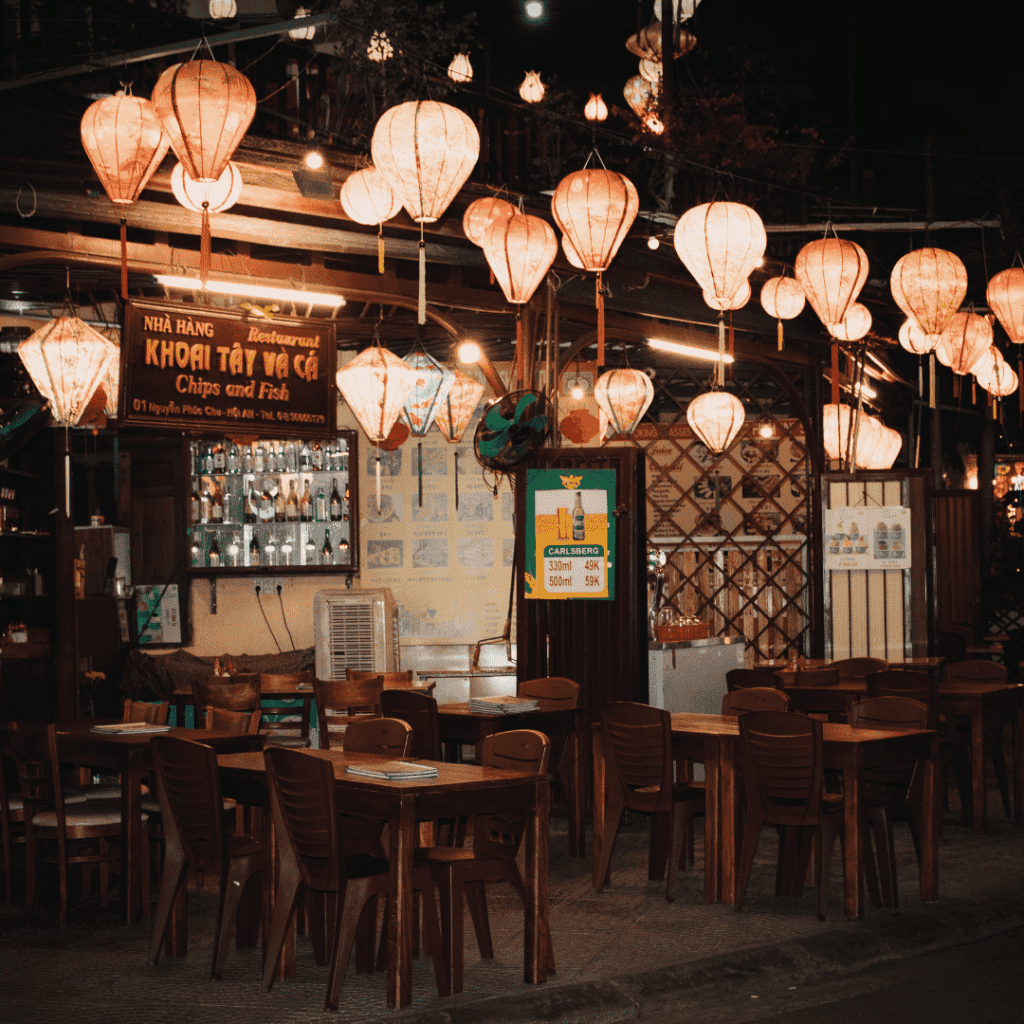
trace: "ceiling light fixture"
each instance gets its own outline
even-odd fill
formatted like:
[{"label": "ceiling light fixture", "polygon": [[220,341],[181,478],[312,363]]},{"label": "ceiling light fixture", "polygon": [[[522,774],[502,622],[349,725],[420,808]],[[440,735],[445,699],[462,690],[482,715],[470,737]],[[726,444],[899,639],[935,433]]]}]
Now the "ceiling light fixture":
[{"label": "ceiling light fixture", "polygon": [[653,348],[678,354],[715,362],[721,361],[728,364],[735,362],[734,357],[726,353],[720,357],[717,351],[684,344],[661,339],[649,338],[648,345]]},{"label": "ceiling light fixture", "polygon": [[471,341],[467,341],[460,344],[457,350],[458,359],[465,364],[475,364],[480,360],[481,354],[480,346],[476,343]]},{"label": "ceiling light fixture", "polygon": [[545,4],[540,0],[528,0],[524,8],[526,15],[531,19],[536,20],[542,18],[545,12]]},{"label": "ceiling light fixture", "polygon": [[306,155],[304,161],[306,166],[311,170],[318,170],[324,166],[324,160],[322,154],[318,151],[314,149],[309,151]]},{"label": "ceiling light fixture", "polygon": [[341,295],[272,286],[254,283],[207,280],[205,286],[196,278],[176,275],[156,274],[155,281],[168,287],[194,291],[199,290],[230,296],[240,295],[252,298],[264,298],[300,304],[319,305],[334,307],[345,305],[345,300]]}]

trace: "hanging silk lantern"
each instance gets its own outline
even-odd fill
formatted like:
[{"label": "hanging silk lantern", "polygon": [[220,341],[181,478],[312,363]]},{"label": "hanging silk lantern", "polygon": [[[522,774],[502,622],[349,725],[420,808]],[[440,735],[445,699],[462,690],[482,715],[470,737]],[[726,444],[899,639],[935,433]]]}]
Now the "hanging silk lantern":
[{"label": "hanging silk lantern", "polygon": [[937,345],[938,339],[963,300],[967,287],[967,273],[962,261],[953,253],[938,248],[923,248],[906,254],[897,261],[890,278],[890,287],[894,300],[908,318],[913,318],[929,338],[932,349]]},{"label": "hanging silk lantern", "polygon": [[803,310],[806,303],[806,298],[800,285],[795,279],[779,276],[770,279],[763,284],[760,293],[760,300],[762,307],[769,315],[777,320],[777,340],[778,350],[782,352],[784,345],[783,320],[795,319]]},{"label": "hanging silk lantern", "polygon": [[[301,26],[289,30],[288,34],[291,39],[298,41],[309,40],[313,38],[315,34],[315,26]],[[295,13],[294,20],[300,22],[309,18],[310,13],[305,7],[297,7]]]},{"label": "hanging silk lantern", "polygon": [[922,355],[932,351],[934,346],[926,334],[913,318],[908,318],[902,324],[898,333],[898,338],[900,346],[910,353]]},{"label": "hanging silk lantern", "polygon": [[[161,75],[154,87],[151,99],[172,148],[190,178],[197,183],[213,184],[219,179],[253,119],[256,106],[255,92],[249,80],[231,65],[211,60],[197,60],[170,66]],[[211,244],[208,210],[204,207],[200,251],[200,277],[204,287],[209,273]]]},{"label": "hanging silk lantern", "polygon": [[19,344],[18,354],[39,392],[50,403],[56,422],[63,426],[76,426],[103,378],[109,361],[118,357],[118,347],[77,317],[61,317],[48,322]]},{"label": "hanging silk lantern", "polygon": [[494,196],[489,196],[474,201],[467,206],[463,218],[463,232],[474,245],[482,246],[489,230],[498,219],[507,219],[517,212],[514,204]]},{"label": "hanging silk lantern", "polygon": [[564,233],[561,237],[561,246],[563,253],[568,262],[574,267],[581,270],[585,269],[582,259],[576,251],[572,243]]},{"label": "hanging silk lantern", "polygon": [[217,181],[211,184],[195,182],[187,173],[181,163],[176,164],[171,174],[171,185],[172,191],[179,203],[187,209],[201,213],[205,208],[211,214],[225,211],[234,205],[240,196],[243,184],[241,175],[235,164],[231,160]]},{"label": "hanging silk lantern", "polygon": [[846,459],[848,450],[853,411],[850,406],[844,404],[830,403],[823,406],[822,420],[823,436],[823,445],[826,458],[833,461],[842,461]]},{"label": "hanging silk lantern", "polygon": [[569,240],[586,270],[597,272],[598,346],[598,365],[604,365],[604,298],[601,275],[607,269],[632,225],[639,209],[639,199],[635,186],[624,175],[602,168],[592,168],[573,172],[561,179],[552,198],[552,212],[556,223]]},{"label": "hanging silk lantern", "polygon": [[371,152],[375,166],[383,173],[412,219],[422,225],[419,246],[419,290],[418,323],[426,323],[426,254],[422,224],[435,222],[441,217],[471,173],[479,155],[479,134],[472,120],[460,110],[447,104],[428,100],[406,102],[390,108],[378,119],[371,141]]},{"label": "hanging silk lantern", "polygon": [[462,371],[456,369],[453,373],[455,378],[444,401],[440,405],[435,417],[438,428],[448,442],[456,444],[460,441],[485,390],[484,385]]},{"label": "hanging silk lantern", "polygon": [[851,471],[858,468],[867,469],[875,469],[880,468],[880,458],[882,449],[886,447],[885,428],[880,420],[862,411],[856,419],[854,425],[854,429],[856,437],[854,448],[855,456],[851,464]]},{"label": "hanging silk lantern", "polygon": [[236,0],[209,0],[208,9],[209,17],[214,20],[229,19],[236,17],[237,11],[237,7]]},{"label": "hanging silk lantern", "polygon": [[604,437],[609,425],[617,434],[632,434],[653,401],[655,390],[649,377],[640,371],[627,367],[606,372],[599,377],[594,388],[594,397],[602,413],[600,438]]},{"label": "hanging silk lantern", "polygon": [[903,440],[902,436],[898,431],[881,424],[881,438],[874,449],[871,466],[863,465],[863,469],[887,470],[891,468],[902,448]]},{"label": "hanging silk lantern", "polygon": [[990,350],[983,354],[973,371],[978,383],[994,397],[1005,397],[1013,393],[1018,384],[1018,376],[994,346]]},{"label": "hanging silk lantern", "polygon": [[394,49],[386,33],[387,32],[377,31],[372,34],[366,53],[369,60],[378,63],[382,63],[393,57]]},{"label": "hanging silk lantern", "polygon": [[473,77],[473,69],[467,53],[459,53],[454,56],[447,70],[448,77],[453,81],[457,83],[468,83],[472,81]]},{"label": "hanging silk lantern", "polygon": [[647,58],[641,58],[639,65],[639,70],[640,76],[656,86],[660,84],[662,73],[662,65],[660,61],[654,61]]},{"label": "hanging silk lantern", "polygon": [[867,335],[871,327],[872,317],[867,307],[860,303],[854,302],[849,307],[846,315],[841,323],[828,328],[830,335],[837,340],[850,342],[859,340]]},{"label": "hanging silk lantern", "polygon": [[608,108],[600,93],[595,94],[591,91],[590,96],[585,106],[584,111],[585,119],[591,122],[602,122],[606,120],[608,116]]},{"label": "hanging silk lantern", "polygon": [[340,188],[340,202],[346,215],[355,222],[369,226],[376,224],[378,228],[378,272],[385,273],[384,262],[385,249],[383,234],[383,223],[397,215],[403,205],[384,175],[375,166],[369,166],[349,175]]},{"label": "hanging silk lantern", "polygon": [[944,333],[941,334],[933,352],[934,357],[938,362],[947,367],[951,367],[953,358],[953,354],[951,350],[951,340],[949,336]]},{"label": "hanging silk lantern", "polygon": [[993,342],[993,329],[986,317],[970,312],[957,312],[953,316],[942,333],[943,340],[948,348],[949,358],[948,366],[958,375],[968,374],[975,364]]},{"label": "hanging silk lantern", "polygon": [[735,439],[745,420],[745,414],[742,402],[737,397],[727,392],[717,390],[703,393],[692,400],[687,407],[686,414],[687,422],[699,438],[712,453],[719,454],[729,447]]},{"label": "hanging silk lantern", "polygon": [[[406,357],[405,363],[421,374],[401,409],[402,420],[410,432],[421,439],[428,431],[438,412],[442,408],[455,379],[454,373],[443,366],[423,350]],[[418,458],[418,487],[419,507],[423,505],[423,470],[422,439],[417,444]]]},{"label": "hanging silk lantern", "polygon": [[[115,419],[118,414],[119,391],[120,385],[120,349],[118,344],[118,351],[114,353],[108,362],[100,384],[103,388],[106,397],[104,412],[109,419]],[[108,338],[116,345],[118,343]]]},{"label": "hanging silk lantern", "polygon": [[[648,59],[659,63],[662,62],[662,24],[660,20],[656,20],[633,35],[629,37],[625,45],[627,50],[642,59]],[[678,32],[678,40],[675,47],[674,54],[676,59],[691,52],[697,42],[696,37],[685,28],[679,27]]]},{"label": "hanging silk lantern", "polygon": [[[988,303],[1011,340],[1018,345],[1024,345],[1024,267],[1013,267],[995,274],[987,286],[986,295]],[[1021,388],[1020,404],[1024,409],[1024,350],[1019,350],[1018,355],[1018,367],[1017,374]]]},{"label": "hanging silk lantern", "polygon": [[148,100],[122,93],[93,102],[82,116],[80,130],[83,147],[109,199],[123,208],[120,224],[122,298],[127,298],[127,248],[125,207],[135,202],[166,154],[170,144],[153,104]]},{"label": "hanging silk lantern", "polygon": [[628,104],[638,118],[642,121],[656,111],[659,93],[658,86],[640,75],[628,79],[623,89],[623,94]]},{"label": "hanging silk lantern", "polygon": [[863,249],[854,242],[833,237],[816,240],[805,245],[797,255],[794,269],[795,275],[813,309],[826,328],[841,323],[851,304],[855,301],[867,279],[868,271],[868,258]]},{"label": "hanging silk lantern", "polygon": [[[701,0],[671,0],[672,22],[677,24],[693,17],[695,11]],[[653,9],[655,18],[659,21],[663,20],[662,12],[663,4],[662,0],[654,0]]]},{"label": "hanging silk lantern", "polygon": [[525,72],[525,77],[518,90],[523,101],[529,103],[539,103],[543,99],[546,89],[540,78],[539,73],[535,71]]},{"label": "hanging silk lantern", "polygon": [[720,302],[728,302],[724,309],[731,310],[736,310],[745,306],[750,299],[752,294],[751,286],[749,280],[743,282],[739,290],[729,300],[719,300],[710,292],[706,291],[702,291],[702,295],[706,304],[711,308],[719,308],[713,304]]}]

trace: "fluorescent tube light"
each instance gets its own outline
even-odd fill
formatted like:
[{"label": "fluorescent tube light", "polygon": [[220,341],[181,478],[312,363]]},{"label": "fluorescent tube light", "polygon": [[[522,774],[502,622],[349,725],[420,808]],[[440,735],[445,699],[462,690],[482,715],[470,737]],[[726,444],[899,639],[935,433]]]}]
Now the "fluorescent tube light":
[{"label": "fluorescent tube light", "polygon": [[231,296],[236,295],[247,296],[251,298],[272,299],[299,304],[318,305],[337,307],[346,303],[341,295],[270,286],[255,283],[208,280],[204,288],[199,279],[184,276],[157,274],[154,280],[168,287],[196,291],[204,291]]},{"label": "fluorescent tube light", "polygon": [[[648,343],[650,347],[661,350],[715,362],[719,362],[719,355],[717,351],[660,339],[649,338]],[[734,357],[725,352],[720,360],[725,363],[735,363]]]}]

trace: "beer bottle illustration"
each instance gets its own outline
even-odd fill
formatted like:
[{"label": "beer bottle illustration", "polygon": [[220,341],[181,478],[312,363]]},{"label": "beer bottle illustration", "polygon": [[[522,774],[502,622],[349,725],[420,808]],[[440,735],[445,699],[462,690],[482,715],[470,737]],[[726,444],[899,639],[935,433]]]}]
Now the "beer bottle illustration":
[{"label": "beer bottle illustration", "polygon": [[584,510],[582,505],[581,492],[576,490],[575,495],[575,502],[572,514],[572,539],[575,541],[583,541],[585,538],[585,527]]}]

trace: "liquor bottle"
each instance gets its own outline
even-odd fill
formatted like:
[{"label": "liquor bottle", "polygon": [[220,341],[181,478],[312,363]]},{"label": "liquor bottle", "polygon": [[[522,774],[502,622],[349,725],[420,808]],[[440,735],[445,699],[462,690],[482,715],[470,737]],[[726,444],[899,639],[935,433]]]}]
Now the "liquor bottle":
[{"label": "liquor bottle", "polygon": [[309,535],[304,546],[304,564],[309,565],[315,564],[316,558],[316,548],[315,543],[311,535]]},{"label": "liquor bottle", "polygon": [[271,532],[265,545],[263,551],[263,564],[269,566],[273,566],[277,564],[277,546],[272,532]]},{"label": "liquor bottle", "polygon": [[266,472],[266,449],[263,442],[259,441],[256,446],[254,454],[254,470],[257,474]]},{"label": "liquor bottle", "polygon": [[268,489],[264,489],[260,498],[259,511],[259,520],[265,523],[273,521],[275,514],[273,497]]},{"label": "liquor bottle", "polygon": [[275,521],[282,522],[286,521],[287,515],[287,507],[286,498],[283,489],[279,484],[275,499]]},{"label": "liquor bottle", "polygon": [[311,450],[311,462],[313,471],[322,471],[324,467],[324,453],[322,445],[318,441],[314,441]]},{"label": "liquor bottle", "polygon": [[238,446],[233,443],[229,447],[226,459],[226,471],[230,474],[238,474],[240,471],[240,456]]},{"label": "liquor bottle", "polygon": [[226,468],[226,453],[223,444],[217,441],[212,450],[212,467],[214,473],[224,473]]},{"label": "liquor bottle", "polygon": [[253,486],[253,482],[250,481],[244,504],[244,523],[256,523],[258,519],[258,514],[259,500]]},{"label": "liquor bottle", "polygon": [[196,489],[193,489],[190,498],[190,523],[194,524],[200,522],[201,516],[201,500],[200,495]]},{"label": "liquor bottle", "polygon": [[338,548],[338,564],[347,564],[350,560],[350,546],[347,540],[343,538],[339,541]]},{"label": "liquor bottle", "polygon": [[204,446],[203,463],[203,472],[210,475],[214,470],[213,447],[210,443]]},{"label": "liquor bottle", "polygon": [[289,486],[289,492],[286,501],[286,521],[299,521],[299,506],[295,488],[297,484],[292,479]]},{"label": "liquor bottle", "polygon": [[237,534],[232,534],[227,550],[228,562],[228,566],[236,567],[240,565],[240,550]]},{"label": "liquor bottle", "polygon": [[298,471],[298,450],[294,441],[287,441],[285,448],[285,466],[283,471],[293,473]]},{"label": "liquor bottle", "polygon": [[349,486],[346,482],[346,486],[342,503],[342,517],[343,521],[349,521],[350,505],[350,491]]},{"label": "liquor bottle", "polygon": [[292,565],[292,560],[293,548],[290,531],[286,533],[280,548],[281,559],[279,564],[286,565]]},{"label": "liquor bottle", "polygon": [[210,567],[221,567],[221,553],[216,535],[214,535],[211,544],[208,556],[208,563]]},{"label": "liquor bottle", "polygon": [[308,522],[312,521],[312,513],[313,509],[312,498],[308,479],[304,484],[304,488],[300,504],[300,520],[304,522]]},{"label": "liquor bottle", "polygon": [[267,472],[273,473],[278,471],[278,453],[276,445],[272,442],[267,442],[266,447],[266,462]]},{"label": "liquor bottle", "polygon": [[344,449],[341,453],[340,466],[340,470],[346,474],[349,472],[349,454],[347,448],[347,442],[345,442],[346,447]]},{"label": "liquor bottle", "polygon": [[200,522],[205,524],[209,522],[212,508],[212,496],[208,487],[205,487],[200,497]]},{"label": "liquor bottle", "polygon": [[572,539],[575,541],[583,541],[585,538],[585,519],[580,490],[575,492],[575,502],[572,514]]},{"label": "liquor bottle", "polygon": [[321,564],[328,565],[333,565],[333,551],[329,537],[329,530],[325,530],[325,539],[323,547],[321,549]]},{"label": "liquor bottle", "polygon": [[215,481],[211,497],[210,518],[210,522],[219,524],[224,522],[224,498],[219,486]]},{"label": "liquor bottle", "polygon": [[254,472],[254,446],[250,444],[243,447],[242,454],[242,468],[244,473],[248,474]]},{"label": "liquor bottle", "polygon": [[218,676],[222,674],[221,662],[219,658],[215,658],[213,669],[213,675]]},{"label": "liquor bottle", "polygon": [[259,566],[261,563],[261,552],[257,536],[255,532],[249,546],[249,562],[250,566]]},{"label": "liquor bottle", "polygon": [[304,441],[299,451],[299,470],[303,472],[308,472],[312,468],[311,451],[308,442]]},{"label": "liquor bottle", "polygon": [[332,479],[332,489],[330,497],[330,519],[333,521],[342,521],[342,500],[337,488],[336,479]]},{"label": "liquor bottle", "polygon": [[322,483],[316,495],[314,508],[315,512],[315,520],[319,522],[327,521],[327,502]]},{"label": "liquor bottle", "polygon": [[[201,550],[197,531],[193,531],[192,541],[190,546],[191,564],[194,568],[202,565]],[[77,582],[77,573],[76,580]]]}]

